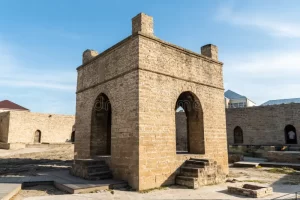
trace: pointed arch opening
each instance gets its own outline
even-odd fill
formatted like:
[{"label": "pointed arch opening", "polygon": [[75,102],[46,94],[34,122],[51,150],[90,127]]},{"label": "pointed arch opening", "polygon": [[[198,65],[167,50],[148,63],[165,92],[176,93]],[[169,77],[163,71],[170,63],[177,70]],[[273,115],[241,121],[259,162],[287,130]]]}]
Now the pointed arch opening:
[{"label": "pointed arch opening", "polygon": [[92,113],[91,130],[90,151],[91,156],[106,155],[110,155],[111,153],[111,136],[112,114],[111,105],[108,98],[105,94],[101,93],[97,98],[94,103]]},{"label": "pointed arch opening", "polygon": [[297,137],[296,128],[292,125],[288,124],[290,125],[286,125],[284,130],[285,134],[286,145],[287,144],[297,144]]},{"label": "pointed arch opening", "polygon": [[240,126],[236,126],[234,129],[234,143],[237,144],[243,144],[243,131],[241,127]]},{"label": "pointed arch opening", "polygon": [[[198,98],[194,93],[188,91],[180,94],[177,100],[175,108],[176,138],[176,152],[179,153],[205,154],[204,126],[203,119],[203,112],[202,107]],[[177,125],[181,124],[181,126]]]}]

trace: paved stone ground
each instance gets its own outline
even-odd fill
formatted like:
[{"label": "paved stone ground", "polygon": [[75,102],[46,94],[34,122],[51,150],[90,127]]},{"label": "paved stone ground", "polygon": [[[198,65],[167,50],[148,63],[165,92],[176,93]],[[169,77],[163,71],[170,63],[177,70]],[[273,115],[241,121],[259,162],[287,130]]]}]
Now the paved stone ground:
[{"label": "paved stone ground", "polygon": [[[90,194],[65,195],[50,196],[36,197],[29,197],[25,199],[28,200],[67,200],[71,199],[72,200],[95,199],[113,199],[115,200],[120,199],[129,200],[160,199],[249,199],[249,200],[254,198],[246,198],[241,196],[229,195],[226,191],[227,184],[223,184],[219,185],[213,186],[208,186],[202,187],[196,190],[189,189],[177,187],[171,187],[164,190],[158,190],[143,194],[135,192],[121,191],[114,191],[113,195],[110,191],[103,191],[98,193]],[[293,195],[283,196],[287,194],[277,193],[276,194],[263,198],[266,199],[270,199],[274,198],[279,197],[278,199],[292,198],[295,196]],[[292,187],[286,187],[285,190],[293,191],[300,186],[294,186]]]},{"label": "paved stone ground", "polygon": [[28,197],[37,196],[41,196],[56,195],[60,195],[67,194],[67,193],[62,191],[58,189],[53,186],[49,185],[37,185],[39,186],[26,187],[26,188],[21,190],[17,195],[13,196],[11,200],[22,200]]},{"label": "paved stone ground", "polygon": [[[38,190],[31,190],[26,193],[27,196],[19,199],[34,200],[40,199],[43,200],[63,200],[102,199],[143,199],[242,199],[254,199],[227,193],[227,186],[232,185],[241,185],[247,183],[265,186],[272,186],[274,191],[273,195],[265,197],[264,199],[283,199],[294,198],[295,196],[294,192],[300,190],[300,175],[295,175],[271,173],[265,170],[271,169],[269,168],[231,168],[230,171],[229,180],[235,179],[235,183],[227,182],[223,184],[202,187],[196,190],[188,189],[183,187],[175,186],[168,187],[150,191],[143,193],[129,191],[125,189],[117,190],[104,190],[94,191],[88,194],[79,194],[71,195],[67,194],[63,195],[55,195],[59,193],[50,193],[45,192],[39,196],[36,195],[42,192]],[[55,172],[51,172],[50,174],[55,174]],[[59,173],[57,176],[61,176]]]},{"label": "paved stone ground", "polygon": [[[227,185],[240,185],[245,183],[249,183],[269,186],[273,187],[274,194],[265,198],[266,199],[278,198],[279,199],[285,199],[295,197],[294,192],[300,191],[300,175],[281,174],[271,173],[265,170],[270,168],[230,168],[229,180],[236,179],[234,183],[229,182],[222,184],[202,187],[196,190],[187,189],[182,187],[174,186],[151,191],[146,193],[141,193],[129,191],[125,189],[121,190],[105,191],[107,190],[94,191],[88,194],[79,194],[71,195],[67,194],[61,195],[61,191],[57,190],[51,186],[38,186],[26,188],[13,198],[16,200],[23,200],[21,199],[32,200],[42,199],[51,200],[60,200],[107,199],[183,199],[235,199],[246,198],[241,196],[235,196],[227,193]],[[26,181],[42,181],[53,180],[53,177],[60,178],[63,173],[67,174],[65,169],[69,167],[72,156],[73,149],[67,148],[47,148],[42,150],[38,148],[39,152],[33,149],[27,149],[15,151],[7,151],[5,156],[0,159],[0,169],[8,165],[14,167],[14,169],[4,171],[0,176],[0,196],[7,192],[11,191],[21,185],[20,183]],[[67,179],[66,183],[74,178],[66,176]],[[18,171],[17,168],[23,168],[24,171]],[[30,165],[35,170],[30,170]]]}]

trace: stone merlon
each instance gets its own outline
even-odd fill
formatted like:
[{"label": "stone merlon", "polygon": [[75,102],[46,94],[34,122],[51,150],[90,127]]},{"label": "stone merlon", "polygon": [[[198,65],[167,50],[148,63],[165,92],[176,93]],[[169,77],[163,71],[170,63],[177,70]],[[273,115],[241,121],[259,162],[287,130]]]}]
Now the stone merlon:
[{"label": "stone merlon", "polygon": [[133,18],[132,19],[132,34],[133,34],[140,32],[149,35],[153,36],[154,35],[153,24],[153,17],[151,16],[149,16],[143,13],[140,13]]},{"label": "stone merlon", "polygon": [[218,60],[218,47],[212,44],[208,44],[201,47],[201,54],[208,57],[213,59],[214,60]]},{"label": "stone merlon", "polygon": [[84,64],[91,60],[98,55],[98,52],[94,50],[88,49],[84,51],[83,54],[82,60],[82,64]]}]

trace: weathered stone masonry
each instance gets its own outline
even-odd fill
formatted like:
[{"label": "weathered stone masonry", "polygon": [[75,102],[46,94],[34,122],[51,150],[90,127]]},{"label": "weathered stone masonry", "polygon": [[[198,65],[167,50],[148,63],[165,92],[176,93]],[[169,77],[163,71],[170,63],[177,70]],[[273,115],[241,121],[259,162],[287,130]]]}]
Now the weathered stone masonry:
[{"label": "weathered stone masonry", "polygon": [[[91,156],[91,137],[92,114],[96,99],[103,94],[108,97],[111,107],[112,118],[111,123],[111,150],[110,157],[108,162],[115,178],[126,180],[134,188],[140,190],[157,187],[167,184],[173,184],[179,168],[188,158],[207,158],[216,160],[224,172],[228,173],[227,154],[227,148],[222,67],[222,63],[217,60],[217,48],[213,45],[207,45],[202,48],[203,55],[195,53],[160,40],[153,35],[153,18],[144,14],[138,14],[132,21],[132,35],[123,40],[107,50],[96,56],[92,56],[94,51],[84,51],[83,65],[78,68],[78,74],[76,116],[76,126],[75,159],[100,158],[104,155]],[[195,150],[196,145],[204,148],[202,153],[194,153],[192,149],[189,154],[176,154],[175,113],[176,102],[183,92],[188,92],[198,98],[203,112],[203,139],[192,145]]]},{"label": "weathered stone masonry", "polygon": [[288,144],[296,146],[299,145],[300,139],[300,104],[294,103],[292,104],[286,104],[270,106],[262,106],[243,108],[226,109],[226,114],[227,132],[228,142],[230,145],[235,144],[234,139],[234,129],[238,126],[242,129],[243,137],[243,143],[236,143],[239,145],[287,145],[285,128],[289,125],[293,126],[295,128],[297,137],[297,144]]},{"label": "weathered stone masonry", "polygon": [[0,143],[5,144],[10,144],[11,147],[18,144],[34,144],[35,132],[39,130],[41,134],[40,141],[42,143],[61,143],[70,142],[71,136],[75,122],[75,116],[67,115],[48,114],[28,112],[26,111],[9,111],[0,113]]}]

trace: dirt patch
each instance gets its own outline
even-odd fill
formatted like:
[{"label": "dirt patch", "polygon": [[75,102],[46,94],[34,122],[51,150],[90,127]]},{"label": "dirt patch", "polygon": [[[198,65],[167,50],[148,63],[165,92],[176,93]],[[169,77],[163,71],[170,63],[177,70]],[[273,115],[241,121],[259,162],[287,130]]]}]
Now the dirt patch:
[{"label": "dirt patch", "polygon": [[59,190],[53,186],[51,185],[39,185],[37,186],[27,187],[21,190],[18,194],[14,196],[11,200],[22,200],[28,197],[41,196],[59,195],[63,195],[68,193],[62,192],[64,191]]},{"label": "dirt patch", "polygon": [[71,166],[74,156],[74,146],[65,146],[63,147],[56,147],[44,149],[40,152],[20,153],[14,154],[7,156],[1,157],[0,162],[0,175],[29,175],[33,176],[42,171],[46,171],[64,169],[68,168]]}]

